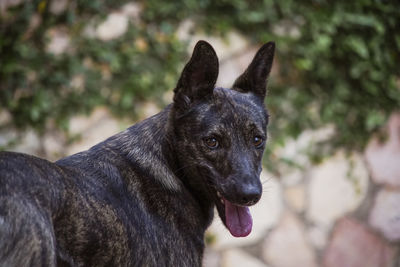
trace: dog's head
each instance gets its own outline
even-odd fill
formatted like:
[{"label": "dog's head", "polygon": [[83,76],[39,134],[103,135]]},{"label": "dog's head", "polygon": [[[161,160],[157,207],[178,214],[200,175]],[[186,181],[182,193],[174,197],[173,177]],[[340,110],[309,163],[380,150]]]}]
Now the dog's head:
[{"label": "dog's head", "polygon": [[220,217],[233,236],[246,236],[250,233],[252,226],[252,220],[248,207],[258,202],[262,193],[262,185],[260,181],[261,162],[267,136],[266,129],[268,122],[268,114],[264,105],[267,79],[272,65],[275,45],[271,42],[262,46],[244,73],[236,79],[231,89],[219,88],[214,88],[218,73],[218,59],[211,45],[204,41],[199,41],[195,47],[191,58],[185,67],[175,89],[174,102],[172,109],[173,128],[180,166],[192,187],[195,186],[206,197],[215,203]]}]

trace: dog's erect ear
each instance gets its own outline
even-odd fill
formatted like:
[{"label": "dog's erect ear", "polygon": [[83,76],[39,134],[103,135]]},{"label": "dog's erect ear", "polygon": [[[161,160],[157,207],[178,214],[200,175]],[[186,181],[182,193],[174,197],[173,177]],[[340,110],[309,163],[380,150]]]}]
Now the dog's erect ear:
[{"label": "dog's erect ear", "polygon": [[266,94],[267,79],[271,69],[273,61],[275,46],[275,42],[268,42],[261,47],[256,54],[251,63],[243,74],[237,78],[232,87],[232,89],[242,92],[251,92],[264,98]]},{"label": "dog's erect ear", "polygon": [[195,100],[201,99],[209,95],[212,95],[213,91],[218,75],[218,59],[214,50],[210,44],[204,41],[199,41],[194,48],[192,56],[190,60],[183,69],[181,76],[174,91],[174,105],[177,109],[182,110],[188,109]]}]

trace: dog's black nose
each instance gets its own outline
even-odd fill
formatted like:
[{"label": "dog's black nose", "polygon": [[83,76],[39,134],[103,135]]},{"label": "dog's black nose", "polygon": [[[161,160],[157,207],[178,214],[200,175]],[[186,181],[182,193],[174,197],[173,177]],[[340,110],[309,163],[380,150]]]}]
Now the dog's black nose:
[{"label": "dog's black nose", "polygon": [[258,202],[261,197],[262,191],[262,187],[257,184],[247,184],[249,185],[245,185],[241,188],[241,192],[239,194],[238,199],[239,203],[237,204],[245,205],[247,206],[252,205]]}]

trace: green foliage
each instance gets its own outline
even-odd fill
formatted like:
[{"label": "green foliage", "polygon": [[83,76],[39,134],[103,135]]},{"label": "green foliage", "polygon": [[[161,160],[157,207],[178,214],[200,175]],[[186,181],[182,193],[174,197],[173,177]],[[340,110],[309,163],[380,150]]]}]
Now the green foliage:
[{"label": "green foliage", "polygon": [[[17,128],[33,127],[41,131],[50,119],[63,128],[68,128],[68,120],[73,114],[90,112],[97,105],[108,105],[116,114],[133,116],[135,104],[149,98],[162,102],[161,93],[174,87],[178,71],[177,65],[185,60],[184,44],[180,43],[173,34],[157,28],[150,29],[150,25],[129,25],[128,30],[122,37],[104,42],[84,34],[85,30],[104,19],[106,15],[126,1],[78,1],[59,16],[50,14],[47,1],[29,1],[10,10],[4,20],[1,33],[0,50],[2,61],[0,71],[0,99],[2,107],[12,113],[12,122]],[[46,48],[53,28],[64,31],[70,40],[71,51],[57,55],[51,54]],[[32,30],[31,18],[40,17],[40,25]]]},{"label": "green foliage", "polygon": [[[185,58],[186,44],[176,39],[175,30],[184,19],[190,19],[195,23],[195,30],[222,36],[231,30],[239,31],[256,45],[274,39],[277,44],[277,76],[271,81],[267,102],[271,115],[272,154],[274,145],[282,144],[287,137],[297,137],[305,128],[316,128],[329,124],[335,126],[336,132],[328,144],[333,148],[362,149],[371,135],[381,127],[392,111],[400,106],[399,72],[398,63],[400,59],[400,15],[397,2],[370,0],[346,1],[298,1],[290,0],[276,1],[218,0],[185,0],[173,1],[151,0],[139,2],[143,8],[139,23],[131,23],[128,32],[118,39],[103,42],[83,34],[88,25],[96,25],[111,11],[120,7],[125,1],[94,0],[90,1],[72,1],[69,7],[59,15],[52,15],[48,10],[48,2],[44,1],[30,1],[8,10],[7,15],[2,17],[0,48],[1,63],[0,74],[0,100],[3,108],[12,114],[14,127],[32,126],[42,130],[47,120],[54,120],[57,124],[65,127],[70,116],[77,113],[88,112],[96,105],[107,105],[118,114],[131,116],[136,103],[145,99],[155,99],[161,102],[161,92],[173,88]],[[55,27],[64,27],[71,39],[72,51],[58,56],[46,52],[49,30]],[[36,29],[30,29],[31,20],[34,15],[40,17],[41,23]],[[84,79],[83,85],[77,87],[70,82],[75,79]]]}]

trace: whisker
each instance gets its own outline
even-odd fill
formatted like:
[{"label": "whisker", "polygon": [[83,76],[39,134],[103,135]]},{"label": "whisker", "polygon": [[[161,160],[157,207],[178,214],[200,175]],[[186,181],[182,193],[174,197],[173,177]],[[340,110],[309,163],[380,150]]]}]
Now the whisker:
[{"label": "whisker", "polygon": [[262,193],[267,193],[271,192],[270,189],[272,188],[263,188],[262,191]]},{"label": "whisker", "polygon": [[266,180],[262,181],[261,181],[263,185],[272,180],[272,178],[267,178]]}]

